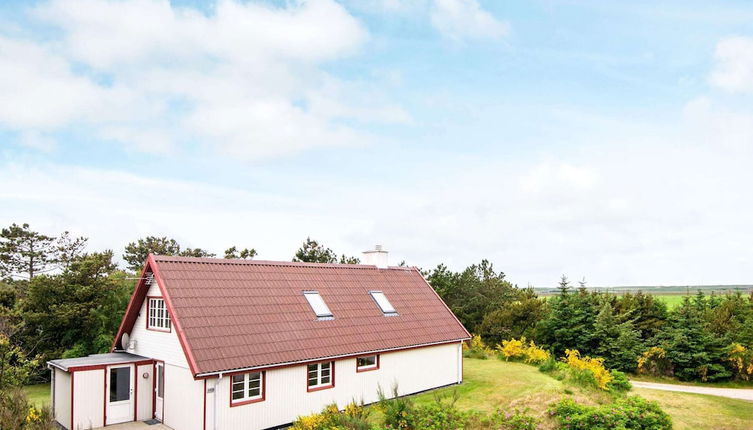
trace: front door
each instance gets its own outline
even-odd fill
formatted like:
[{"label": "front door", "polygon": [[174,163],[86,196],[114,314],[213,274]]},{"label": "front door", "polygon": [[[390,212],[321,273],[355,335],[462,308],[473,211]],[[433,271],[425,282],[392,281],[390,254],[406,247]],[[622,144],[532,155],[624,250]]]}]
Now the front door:
[{"label": "front door", "polygon": [[133,365],[123,365],[119,366],[111,366],[107,368],[106,389],[107,404],[106,417],[106,425],[115,424],[134,420],[134,408],[133,403],[134,379],[132,376]]},{"label": "front door", "polygon": [[164,369],[165,371],[164,364],[165,363],[159,362],[156,365],[155,372],[156,376],[155,381],[155,407],[154,416],[158,421],[163,421],[164,402],[165,374]]}]

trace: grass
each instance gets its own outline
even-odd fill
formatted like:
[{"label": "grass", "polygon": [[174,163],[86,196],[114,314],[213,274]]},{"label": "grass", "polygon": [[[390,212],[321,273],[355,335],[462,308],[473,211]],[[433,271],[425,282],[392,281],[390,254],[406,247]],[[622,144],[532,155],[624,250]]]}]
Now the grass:
[{"label": "grass", "polygon": [[684,294],[672,294],[670,295],[655,295],[654,297],[659,299],[663,301],[667,304],[667,308],[671,310],[672,309],[682,304],[684,299],[688,295]]},{"label": "grass", "polygon": [[[544,428],[552,428],[553,424],[546,416],[546,410],[550,404],[567,395],[573,396],[576,401],[588,404],[599,404],[611,401],[611,397],[605,393],[571,385],[564,383],[538,371],[536,367],[519,363],[506,362],[492,358],[485,360],[465,358],[464,363],[464,383],[456,387],[450,387],[414,396],[415,403],[424,404],[434,401],[436,395],[452,395],[453,390],[457,390],[459,398],[456,404],[460,409],[490,412],[498,409],[506,411],[528,408],[530,413],[542,418]],[[753,402],[705,395],[672,392],[644,389],[634,389],[629,395],[638,394],[648,399],[657,401],[665,411],[672,416],[676,430],[750,430],[753,419]]]},{"label": "grass", "polygon": [[753,389],[753,381],[733,381],[711,382],[685,381],[681,381],[675,378],[667,377],[643,375],[629,375],[630,379],[635,381],[659,383],[667,384],[686,385],[690,385],[703,387],[724,388],[730,388]]},{"label": "grass", "polygon": [[38,407],[50,405],[50,386],[49,382],[44,384],[41,384],[25,386],[24,389],[29,400]]}]

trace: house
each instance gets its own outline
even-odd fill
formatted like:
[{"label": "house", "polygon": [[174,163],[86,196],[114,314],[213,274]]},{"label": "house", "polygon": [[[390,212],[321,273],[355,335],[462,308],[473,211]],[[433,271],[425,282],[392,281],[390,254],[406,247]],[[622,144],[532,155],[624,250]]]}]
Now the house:
[{"label": "house", "polygon": [[123,422],[155,419],[176,430],[262,429],[283,427],[299,416],[317,412],[332,402],[341,407],[352,401],[375,402],[380,387],[388,394],[395,383],[401,396],[462,382],[462,343],[471,336],[415,268],[387,267],[387,253],[379,248],[364,254],[367,264],[322,264],[157,256],[149,255],[130,301],[110,353],[48,362],[52,372],[52,401],[55,420],[68,430],[95,428]]}]

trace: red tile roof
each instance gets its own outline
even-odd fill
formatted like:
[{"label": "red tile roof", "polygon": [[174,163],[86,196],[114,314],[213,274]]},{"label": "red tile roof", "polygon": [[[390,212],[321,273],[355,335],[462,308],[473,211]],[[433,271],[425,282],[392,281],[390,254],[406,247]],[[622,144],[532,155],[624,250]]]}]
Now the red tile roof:
[{"label": "red tile roof", "polygon": [[[397,268],[382,269],[367,265],[322,264],[177,257],[150,256],[144,269],[153,271],[168,303],[175,327],[194,374],[198,375],[229,370],[278,365],[286,363],[456,341],[467,339],[470,335],[415,268]],[[302,293],[307,290],[317,290],[335,316],[333,320],[318,320]],[[136,316],[148,288],[139,283],[116,340],[134,324]],[[400,315],[385,317],[368,292],[372,290],[382,290]]]}]

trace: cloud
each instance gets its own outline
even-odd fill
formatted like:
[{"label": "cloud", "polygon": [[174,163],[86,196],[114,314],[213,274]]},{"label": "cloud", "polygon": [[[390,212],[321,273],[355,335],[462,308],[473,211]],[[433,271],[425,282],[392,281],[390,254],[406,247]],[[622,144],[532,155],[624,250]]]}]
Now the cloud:
[{"label": "cloud", "polygon": [[[220,0],[210,15],[191,8],[172,7],[168,0],[83,0],[72,5],[64,0],[52,0],[35,8],[31,13],[40,27],[60,33],[58,40],[38,41],[30,35],[23,40],[0,36],[0,93],[5,101],[0,108],[0,127],[16,131],[31,127],[50,134],[69,127],[85,127],[102,140],[119,142],[139,151],[164,152],[179,149],[179,142],[196,142],[210,149],[248,159],[286,155],[318,147],[370,144],[374,139],[357,125],[343,123],[362,107],[357,98],[344,95],[361,91],[375,92],[367,82],[342,80],[323,69],[328,62],[358,54],[370,37],[360,22],[333,0],[316,0],[289,3],[281,7],[227,0]],[[379,121],[404,121],[408,114],[387,99],[367,107]],[[339,87],[343,98],[333,97],[325,107],[316,91],[325,83]],[[361,122],[369,122],[370,115],[356,113]]]},{"label": "cloud", "polygon": [[710,83],[726,91],[740,93],[753,93],[753,38],[747,37],[731,37],[722,40],[717,44],[715,54],[716,64],[710,76]]},{"label": "cloud", "polygon": [[701,96],[690,101],[684,106],[683,113],[687,129],[691,131],[690,139],[719,150],[735,152],[741,154],[747,153],[753,156],[753,111],[735,110],[718,106],[708,97]]},{"label": "cloud", "polygon": [[481,7],[477,0],[434,0],[431,12],[431,23],[444,36],[454,41],[469,40],[499,40],[508,34],[510,30],[508,23],[499,20]]}]

